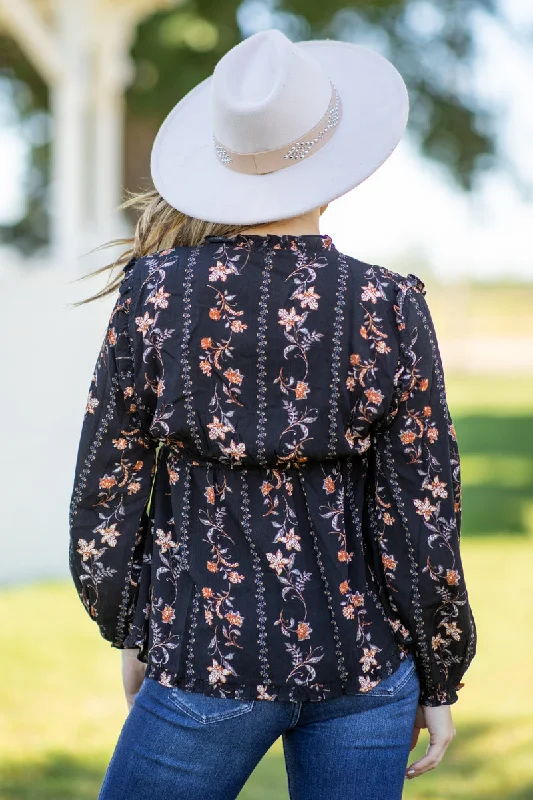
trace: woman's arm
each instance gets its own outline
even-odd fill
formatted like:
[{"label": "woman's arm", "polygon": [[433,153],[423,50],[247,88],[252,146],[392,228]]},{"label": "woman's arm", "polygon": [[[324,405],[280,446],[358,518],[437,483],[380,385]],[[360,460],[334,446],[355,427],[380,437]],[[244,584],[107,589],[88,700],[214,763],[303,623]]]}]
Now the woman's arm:
[{"label": "woman's arm", "polygon": [[141,427],[134,388],[132,345],[128,323],[132,301],[131,274],[128,270],[119,292],[96,364],[91,384],[80,438],[70,510],[70,570],[81,601],[92,619],[98,624],[101,635],[116,647],[123,647],[135,599],[136,577],[142,558],[142,550],[148,524],[147,508],[150,496],[156,444]]},{"label": "woman's arm", "polygon": [[456,702],[461,679],[475,654],[476,628],[468,598],[460,551],[461,491],[459,456],[455,432],[447,404],[443,371],[432,319],[421,286],[403,287],[395,306],[400,345],[400,364],[397,376],[397,392],[384,424],[376,426],[371,454],[375,480],[371,500],[371,525],[379,546],[391,609],[412,637],[421,687],[420,705],[437,706]]}]

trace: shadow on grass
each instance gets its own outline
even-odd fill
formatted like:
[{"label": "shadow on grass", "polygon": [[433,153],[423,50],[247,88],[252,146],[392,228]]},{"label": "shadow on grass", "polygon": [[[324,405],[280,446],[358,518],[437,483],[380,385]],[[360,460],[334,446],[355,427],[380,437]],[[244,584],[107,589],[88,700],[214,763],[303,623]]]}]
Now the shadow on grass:
[{"label": "shadow on grass", "polygon": [[[531,800],[533,796],[533,770],[529,764],[527,735],[521,736],[519,722],[512,726],[516,735],[511,743],[507,742],[504,753],[500,752],[499,738],[502,734],[502,725],[498,722],[459,724],[457,735],[445,758],[437,769],[417,779],[405,783],[404,800],[503,800]],[[90,759],[77,758],[63,754],[51,754],[37,762],[29,761],[0,765],[0,800],[96,800],[105,771],[106,757],[92,755]],[[286,775],[281,744],[279,740],[257,767],[239,796],[239,800],[288,800]],[[409,763],[421,757],[427,748],[427,732],[410,756]],[[213,800],[218,796],[214,790]],[[333,794],[330,800],[337,800]]]},{"label": "shadow on grass", "polygon": [[463,511],[462,530],[466,536],[487,536],[507,533],[518,536],[527,536],[531,532],[527,517],[533,495],[533,416],[510,417],[490,415],[457,415],[454,419],[462,459],[463,499]]},{"label": "shadow on grass", "polygon": [[104,776],[106,765],[105,756],[100,760],[90,760],[59,753],[50,753],[41,760],[5,763],[0,763],[0,800],[96,800]]}]

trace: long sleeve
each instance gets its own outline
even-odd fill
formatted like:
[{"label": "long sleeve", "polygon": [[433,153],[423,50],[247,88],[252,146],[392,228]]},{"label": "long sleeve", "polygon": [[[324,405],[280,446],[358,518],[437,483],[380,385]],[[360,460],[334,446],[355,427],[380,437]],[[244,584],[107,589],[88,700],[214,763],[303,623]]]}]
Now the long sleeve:
[{"label": "long sleeve", "polygon": [[423,283],[401,287],[395,306],[400,358],[395,378],[396,392],[385,419],[375,425],[372,452],[374,479],[370,501],[372,526],[377,539],[391,608],[396,617],[396,625],[410,634],[421,685],[420,704],[429,706],[455,703],[461,679],[476,652],[476,626],[470,606],[460,554],[461,496],[460,462],[456,436],[447,403],[443,370],[433,322],[424,295]]},{"label": "long sleeve", "polygon": [[148,507],[155,461],[155,442],[142,430],[134,387],[132,342],[128,324],[132,297],[130,264],[120,289],[97,361],[91,383],[80,437],[70,509],[69,567],[79,596],[90,617],[98,624],[101,635],[116,647],[123,647],[134,608],[137,580],[142,561],[142,552],[149,522]]}]

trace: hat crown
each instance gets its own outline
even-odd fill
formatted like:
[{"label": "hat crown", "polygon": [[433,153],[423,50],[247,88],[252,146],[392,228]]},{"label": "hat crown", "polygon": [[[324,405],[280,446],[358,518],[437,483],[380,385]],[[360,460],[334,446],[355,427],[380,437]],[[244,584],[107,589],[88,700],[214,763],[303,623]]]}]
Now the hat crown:
[{"label": "hat crown", "polygon": [[214,71],[211,92],[213,134],[223,146],[237,153],[246,154],[274,150],[296,140],[314,127],[324,115],[331,100],[332,89],[330,80],[320,64],[311,54],[292,42],[278,30],[268,30],[251,36],[230,50],[218,63]]}]

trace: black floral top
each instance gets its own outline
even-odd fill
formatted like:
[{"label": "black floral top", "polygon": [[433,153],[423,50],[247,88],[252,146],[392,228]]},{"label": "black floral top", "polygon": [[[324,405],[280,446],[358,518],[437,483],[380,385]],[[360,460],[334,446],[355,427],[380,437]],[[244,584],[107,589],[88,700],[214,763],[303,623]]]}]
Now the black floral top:
[{"label": "black floral top", "polygon": [[327,235],[210,237],[199,246],[170,249],[128,263],[93,376],[80,441],[70,513],[70,568],[80,599],[106,639],[116,648],[139,648],[149,679],[212,695],[264,700],[313,701],[373,690],[412,651],[421,683],[421,705],[454,704],[462,677],[476,652],[476,629],[467,594],[460,553],[460,466],[455,433],[448,409],[441,361],[422,281],[342,255]]}]

